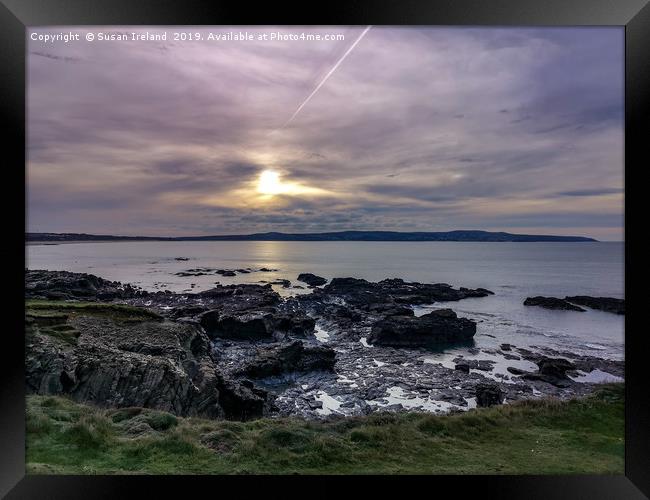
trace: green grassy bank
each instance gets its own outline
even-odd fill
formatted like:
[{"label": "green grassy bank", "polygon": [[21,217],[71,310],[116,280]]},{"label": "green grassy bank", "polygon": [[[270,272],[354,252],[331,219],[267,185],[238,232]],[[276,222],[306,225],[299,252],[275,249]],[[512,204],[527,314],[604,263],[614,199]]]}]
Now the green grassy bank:
[{"label": "green grassy bank", "polygon": [[262,419],[245,423],[176,417],[169,414],[140,408],[118,409],[100,409],[59,397],[31,396],[27,397],[27,468],[29,473],[145,473],[149,474],[296,473],[424,473],[463,474],[623,473],[624,455],[624,392],[622,384],[607,385],[590,397],[564,402],[549,400],[524,402],[444,416],[417,413],[399,414],[379,414],[321,422],[292,419]]}]

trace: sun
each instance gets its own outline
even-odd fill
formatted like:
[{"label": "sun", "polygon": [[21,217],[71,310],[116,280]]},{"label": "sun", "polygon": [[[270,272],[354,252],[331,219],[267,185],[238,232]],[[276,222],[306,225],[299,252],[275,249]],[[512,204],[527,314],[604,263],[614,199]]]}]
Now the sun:
[{"label": "sun", "polygon": [[277,202],[280,194],[284,197],[308,197],[321,196],[329,193],[322,189],[313,187],[282,178],[280,172],[269,169],[261,171],[256,181],[252,181],[252,185],[259,195],[257,199],[262,202]]},{"label": "sun", "polygon": [[262,194],[267,195],[277,195],[286,191],[286,186],[283,185],[277,172],[270,170],[265,170],[260,174],[257,186],[257,191]]}]

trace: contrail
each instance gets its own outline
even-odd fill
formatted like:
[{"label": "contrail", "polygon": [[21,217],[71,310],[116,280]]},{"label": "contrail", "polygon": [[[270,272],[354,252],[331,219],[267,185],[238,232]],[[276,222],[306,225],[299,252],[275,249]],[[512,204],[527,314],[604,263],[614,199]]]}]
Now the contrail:
[{"label": "contrail", "polygon": [[298,114],[301,110],[311,99],[318,91],[344,60],[349,54],[356,46],[371,28],[371,26],[367,26],[359,36],[354,42],[347,50],[338,61],[325,76],[312,92],[302,103],[296,110],[293,114],[281,128],[283,128],[291,122]]}]

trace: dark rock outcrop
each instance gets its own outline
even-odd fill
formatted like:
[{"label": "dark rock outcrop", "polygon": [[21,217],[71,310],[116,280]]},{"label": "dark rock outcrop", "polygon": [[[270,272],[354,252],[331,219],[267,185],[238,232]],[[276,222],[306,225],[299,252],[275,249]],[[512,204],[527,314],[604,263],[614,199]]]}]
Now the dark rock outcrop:
[{"label": "dark rock outcrop", "polygon": [[259,348],[253,360],[248,363],[240,372],[245,375],[254,378],[259,378],[278,375],[289,372],[301,372],[319,370],[332,371],[335,363],[336,355],[333,349],[323,346],[307,347],[300,341],[295,341],[291,343],[272,347]]},{"label": "dark rock outcrop", "polygon": [[458,318],[455,312],[449,309],[440,309],[419,317],[409,316],[392,316],[379,321],[373,325],[371,332],[367,339],[368,343],[382,346],[409,347],[432,346],[430,345],[464,342],[470,341],[476,332],[476,322],[465,318]]},{"label": "dark rock outcrop", "polygon": [[574,304],[585,306],[590,308],[621,315],[625,315],[625,300],[616,298],[606,297],[576,296],[566,296],[565,300]]},{"label": "dark rock outcrop", "polygon": [[414,316],[414,312],[412,308],[403,305],[391,303],[381,303],[377,304],[369,304],[361,309],[373,315],[378,315],[383,317],[400,316]]},{"label": "dark rock outcrop", "polygon": [[75,273],[64,271],[30,270],[25,270],[25,298],[37,298],[53,300],[80,300],[107,301],[117,299],[125,299],[147,295],[147,292],[138,289],[129,284],[124,284],[103,279],[93,275],[84,273]]},{"label": "dark rock outcrop", "polygon": [[553,385],[559,387],[566,387],[569,380],[567,373],[569,371],[575,370],[576,366],[568,360],[561,358],[551,358],[543,356],[534,361],[538,366],[538,372],[528,373],[523,373],[522,378],[529,380],[539,380]]},{"label": "dark rock outcrop", "polygon": [[440,301],[455,301],[472,297],[484,297],[494,293],[483,288],[475,289],[464,288],[456,289],[445,283],[433,284],[410,283],[400,279],[386,279],[379,282],[369,282],[363,279],[349,278],[334,278],[322,289],[322,293],[329,295],[336,295],[344,297],[347,302],[354,305],[365,304],[372,304],[392,302],[403,304],[428,304]]},{"label": "dark rock outcrop", "polygon": [[327,283],[327,279],[310,273],[302,273],[298,275],[297,280],[307,284],[311,286],[319,286]]},{"label": "dark rock outcrop", "polygon": [[257,418],[261,416],[274,407],[271,395],[262,389],[258,388],[250,381],[237,381],[221,378],[219,400],[219,404],[223,410],[224,414],[228,419],[237,420],[247,420]]},{"label": "dark rock outcrop", "polygon": [[236,272],[232,270],[228,270],[220,269],[216,271],[216,273],[225,277],[231,277],[236,276]]},{"label": "dark rock outcrop", "polygon": [[266,315],[262,313],[248,313],[219,315],[214,310],[201,317],[201,323],[210,338],[220,338],[236,340],[254,340],[271,339],[273,335],[273,331],[270,327],[269,323],[266,319]]},{"label": "dark rock outcrop", "polygon": [[185,318],[191,318],[201,314],[206,311],[206,307],[198,305],[196,306],[179,306],[172,309],[169,313],[169,317],[174,319]]},{"label": "dark rock outcrop", "polygon": [[476,401],[478,407],[485,407],[502,404],[505,398],[505,394],[499,386],[498,384],[486,383],[476,385]]},{"label": "dark rock outcrop", "polygon": [[572,304],[566,300],[554,297],[535,296],[526,298],[523,304],[526,306],[537,306],[554,310],[567,310],[572,311],[585,312],[585,309]]},{"label": "dark rock outcrop", "polygon": [[248,341],[273,339],[276,332],[290,334],[304,337],[315,330],[315,320],[303,314],[291,314],[279,312],[275,309],[270,309],[246,311],[241,313],[222,312],[218,310],[207,311],[200,316],[199,322],[211,339],[220,338],[234,340],[244,340]]},{"label": "dark rock outcrop", "polygon": [[273,315],[268,319],[274,331],[284,332],[298,336],[304,337],[308,334],[313,332],[315,328],[315,321],[314,319],[303,314],[287,314],[279,313]]},{"label": "dark rock outcrop", "polygon": [[460,362],[455,364],[455,370],[457,370],[461,371],[465,373],[469,373],[470,371],[470,366],[468,363],[464,362]]},{"label": "dark rock outcrop", "polygon": [[537,361],[539,369],[539,373],[543,375],[558,378],[567,378],[566,371],[575,370],[576,368],[574,364],[567,360],[562,358],[549,358],[545,357]]},{"label": "dark rock outcrop", "polygon": [[210,342],[206,335],[192,324],[164,321],[116,319],[105,313],[84,312],[69,317],[65,324],[77,333],[72,341],[33,322],[27,325],[26,338],[27,347],[26,374],[28,393],[67,395],[76,400],[112,407],[125,407],[138,406],[157,409],[184,416],[220,417],[242,419],[259,417],[272,403],[264,391],[244,386],[235,381],[226,379],[218,370],[210,354]]},{"label": "dark rock outcrop", "polygon": [[201,301],[210,303],[214,309],[219,309],[225,311],[245,311],[264,308],[277,305],[281,300],[280,295],[272,289],[270,284],[263,285],[249,284],[237,284],[235,285],[219,285],[213,288],[199,292],[195,294],[186,295],[186,297],[194,298],[195,297]]}]

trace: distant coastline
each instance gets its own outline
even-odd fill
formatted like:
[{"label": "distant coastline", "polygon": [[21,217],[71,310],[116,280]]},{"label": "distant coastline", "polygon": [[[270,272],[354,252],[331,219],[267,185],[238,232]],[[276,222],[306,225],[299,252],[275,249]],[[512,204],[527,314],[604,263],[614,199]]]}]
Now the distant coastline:
[{"label": "distant coastline", "polygon": [[473,230],[457,230],[444,232],[405,232],[383,231],[350,231],[311,233],[288,233],[274,232],[232,235],[168,237],[100,235],[81,233],[26,233],[26,242],[48,242],[52,243],[59,242],[144,241],[375,241],[379,242],[398,241],[424,242],[431,241],[470,242],[598,242],[593,238],[577,236],[540,235],[519,234]]}]

